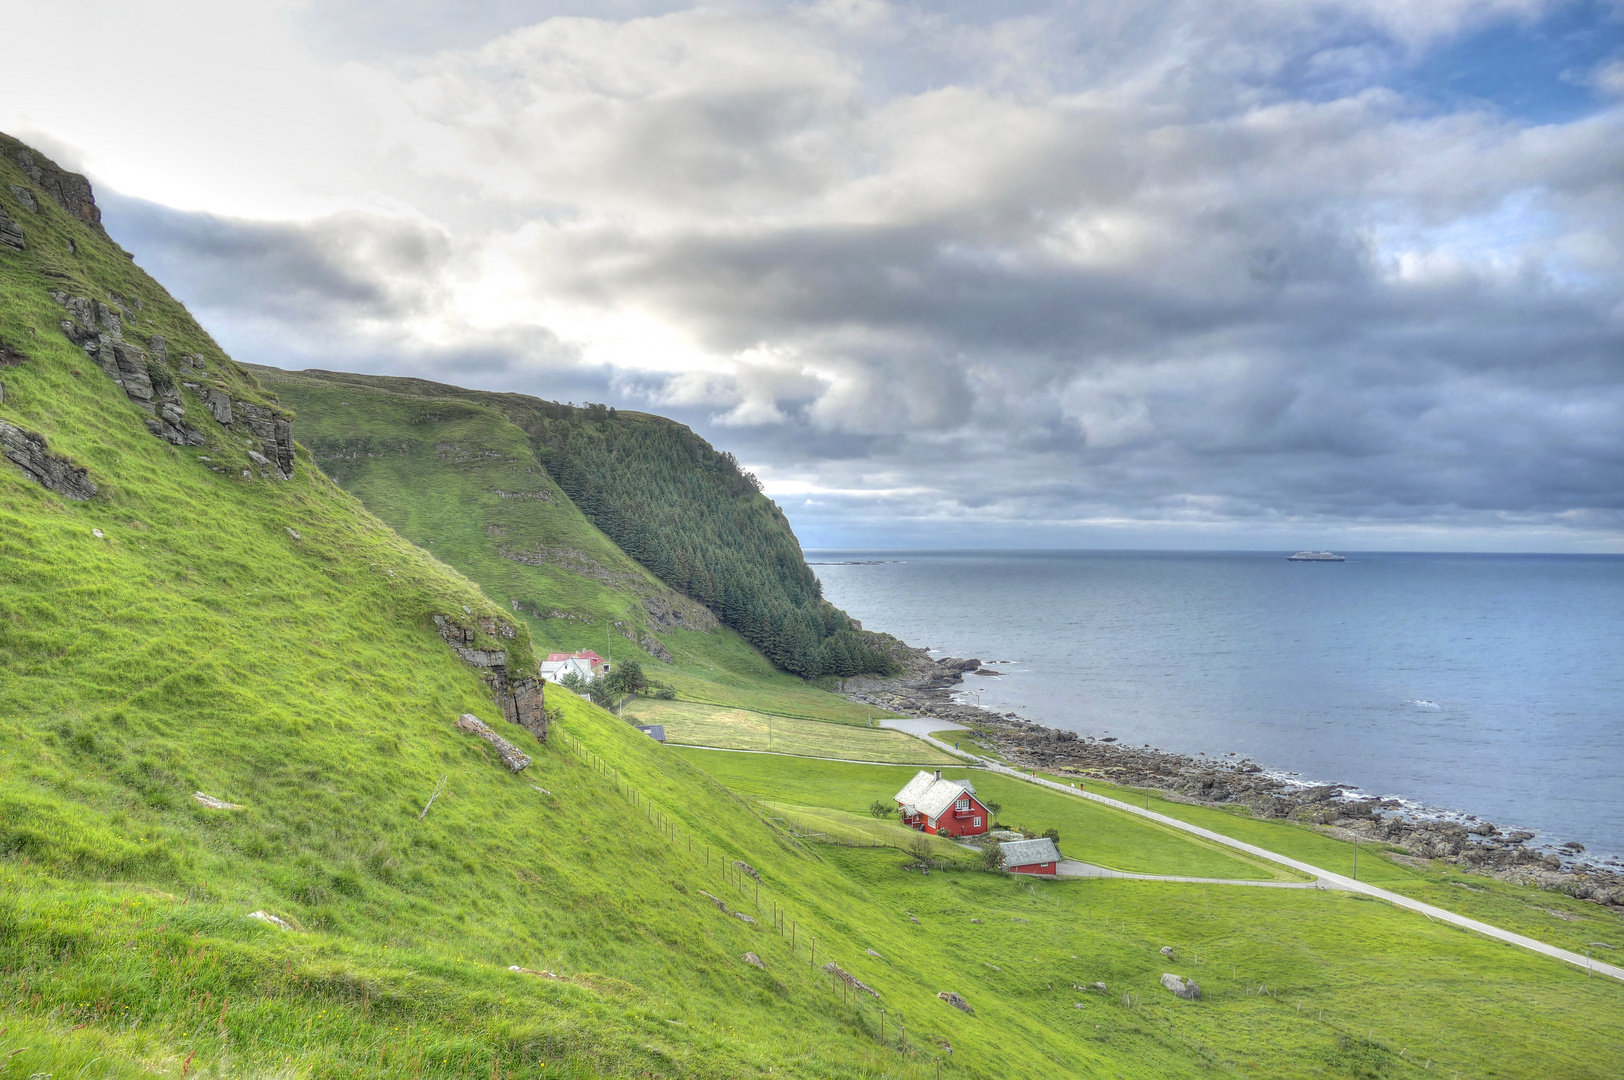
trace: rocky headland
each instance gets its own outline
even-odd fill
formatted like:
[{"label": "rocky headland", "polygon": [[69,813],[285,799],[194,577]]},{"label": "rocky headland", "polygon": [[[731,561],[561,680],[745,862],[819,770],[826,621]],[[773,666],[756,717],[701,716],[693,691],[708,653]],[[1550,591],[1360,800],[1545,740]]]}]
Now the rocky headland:
[{"label": "rocky headland", "polygon": [[1065,776],[1099,779],[1126,786],[1151,788],[1172,800],[1219,807],[1245,806],[1254,817],[1302,821],[1340,839],[1360,839],[1389,846],[1389,856],[1401,860],[1443,860],[1469,872],[1553,890],[1598,903],[1624,915],[1624,872],[1586,859],[1584,846],[1574,842],[1551,846],[1537,845],[1534,832],[1506,829],[1471,816],[1458,821],[1420,814],[1397,800],[1372,797],[1347,784],[1306,784],[1233,754],[1220,757],[1192,756],[1059,730],[956,700],[967,674],[992,673],[979,659],[932,658],[926,650],[910,648],[892,653],[902,672],[889,678],[866,677],[845,680],[844,693],[851,699],[914,716],[936,718],[974,728],[973,741],[1012,764]]}]

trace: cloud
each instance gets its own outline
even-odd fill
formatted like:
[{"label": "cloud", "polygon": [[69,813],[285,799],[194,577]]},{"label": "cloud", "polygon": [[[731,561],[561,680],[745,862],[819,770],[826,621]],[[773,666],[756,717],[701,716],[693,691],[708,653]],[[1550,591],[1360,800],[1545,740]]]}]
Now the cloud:
[{"label": "cloud", "polygon": [[[1259,542],[1302,529],[1474,547],[1516,535],[1542,546],[1624,548],[1624,106],[1600,96],[1586,113],[1556,123],[1417,86],[1439,57],[1490,32],[1538,51],[1544,22],[1578,10],[1562,3],[1276,2],[910,6],[836,0],[808,5],[639,6],[608,18],[495,5],[470,29],[450,7],[420,2],[387,31],[361,5],[300,13],[302,32],[321,40],[320,81],[343,98],[344,153],[310,166],[284,156],[257,164],[298,174],[266,188],[326,184],[328,206],[301,217],[176,211],[129,197],[110,206],[115,232],[239,351],[564,396],[594,394],[679,416],[741,454],[819,542],[920,534],[935,539],[1149,537]],[[1617,59],[1591,63],[1589,84],[1608,95]],[[151,162],[113,175],[158,176]]]}]

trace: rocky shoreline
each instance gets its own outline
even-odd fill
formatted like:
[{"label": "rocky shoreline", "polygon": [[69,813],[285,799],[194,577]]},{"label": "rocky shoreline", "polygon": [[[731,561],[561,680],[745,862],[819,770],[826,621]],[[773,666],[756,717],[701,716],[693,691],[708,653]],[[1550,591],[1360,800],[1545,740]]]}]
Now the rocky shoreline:
[{"label": "rocky shoreline", "polygon": [[935,718],[976,728],[983,749],[993,750],[1010,763],[1063,775],[1100,779],[1127,786],[1151,788],[1174,800],[1210,806],[1247,806],[1254,817],[1289,819],[1309,823],[1338,838],[1367,840],[1392,846],[1399,860],[1444,860],[1472,873],[1560,892],[1599,903],[1624,916],[1624,872],[1584,859],[1584,846],[1572,841],[1547,850],[1530,844],[1533,832],[1507,830],[1469,815],[1462,823],[1414,814],[1396,800],[1371,797],[1346,784],[1302,784],[1233,754],[1222,757],[1191,756],[1079,735],[953,700],[966,674],[983,670],[979,659],[931,658],[924,649],[911,649],[895,658],[904,670],[894,677],[848,679],[842,690],[852,700],[916,716]]}]

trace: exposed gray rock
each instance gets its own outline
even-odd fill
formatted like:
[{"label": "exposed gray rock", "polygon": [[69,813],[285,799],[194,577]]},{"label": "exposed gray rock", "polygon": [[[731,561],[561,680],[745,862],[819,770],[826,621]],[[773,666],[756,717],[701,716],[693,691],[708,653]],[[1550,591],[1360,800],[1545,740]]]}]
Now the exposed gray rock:
[{"label": "exposed gray rock", "polygon": [[824,972],[832,975],[856,990],[867,993],[876,998],[880,997],[879,993],[871,987],[863,983],[850,973],[832,961],[822,966]]},{"label": "exposed gray rock", "polygon": [[962,996],[955,992],[945,992],[939,992],[936,996],[953,1007],[970,1015],[975,1015],[975,1010]]},{"label": "exposed gray rock", "polygon": [[1176,996],[1186,1000],[1199,1000],[1201,993],[1200,987],[1193,980],[1170,973],[1162,973],[1160,980],[1160,984]]},{"label": "exposed gray rock", "polygon": [[230,425],[234,423],[234,416],[229,395],[219,389],[210,389],[203,393],[203,402],[219,424]]},{"label": "exposed gray rock", "polygon": [[30,213],[38,214],[38,205],[31,191],[20,185],[13,184],[9,186],[11,192],[21,206]]},{"label": "exposed gray rock", "polygon": [[754,952],[747,952],[740,958],[746,963],[765,970],[765,965],[761,958]]},{"label": "exposed gray rock", "polygon": [[696,602],[683,598],[672,599],[662,595],[644,597],[643,604],[655,630],[661,633],[680,628],[709,633],[719,625],[713,612]]},{"label": "exposed gray rock", "polygon": [[545,682],[538,678],[518,678],[507,681],[507,693],[501,697],[505,718],[510,722],[525,729],[540,742],[545,743],[548,735],[549,723],[545,706]]},{"label": "exposed gray rock", "polygon": [[48,489],[70,499],[86,502],[97,493],[97,486],[88,480],[86,469],[74,465],[67,459],[50,452],[45,436],[30,433],[0,420],[0,452],[28,476]]},{"label": "exposed gray rock", "polygon": [[[86,225],[106,236],[101,224],[101,213],[94,200],[93,189],[84,176],[61,169],[24,148],[14,150],[14,158],[35,183],[60,206]],[[6,140],[14,146],[19,146],[14,141]]]},{"label": "exposed gray rock", "polygon": [[641,647],[656,659],[668,664],[674,663],[674,657],[666,647],[650,634],[643,633],[638,641]]},{"label": "exposed gray rock", "polygon": [[26,239],[21,227],[8,216],[3,209],[0,209],[0,243],[18,250],[26,250]]},{"label": "exposed gray rock", "polygon": [[533,760],[497,734],[487,725],[473,714],[463,714],[456,722],[457,729],[477,736],[488,742],[496,749],[504,764],[512,772],[517,773],[528,767]]}]

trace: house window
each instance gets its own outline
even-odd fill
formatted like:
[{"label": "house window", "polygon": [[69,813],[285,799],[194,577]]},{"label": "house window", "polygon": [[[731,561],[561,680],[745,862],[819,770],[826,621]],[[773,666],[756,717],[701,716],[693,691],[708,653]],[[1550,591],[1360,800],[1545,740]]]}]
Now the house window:
[{"label": "house window", "polygon": [[977,828],[981,827],[982,823],[982,819],[979,817],[973,817],[973,827]]},{"label": "house window", "polygon": [[955,809],[962,812],[969,810],[969,799],[959,799],[956,804]]}]

